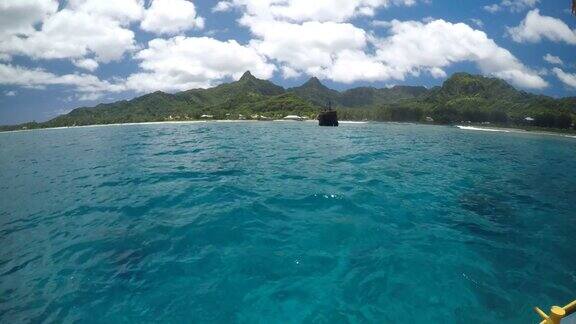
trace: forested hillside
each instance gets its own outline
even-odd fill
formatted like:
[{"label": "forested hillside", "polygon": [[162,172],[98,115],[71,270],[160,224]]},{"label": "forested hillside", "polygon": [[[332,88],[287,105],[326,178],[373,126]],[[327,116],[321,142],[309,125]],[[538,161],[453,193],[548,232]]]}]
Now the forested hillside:
[{"label": "forested hillside", "polygon": [[517,90],[503,80],[464,73],[457,73],[444,82],[443,86],[430,89],[423,87],[399,86],[381,89],[370,87],[362,87],[340,92],[324,86],[318,78],[312,78],[300,87],[285,89],[268,81],[256,78],[247,71],[240,80],[208,89],[194,89],[174,94],[155,92],[131,100],[80,108],[44,123],[32,123],[10,126],[1,126],[0,130],[101,124],[200,119],[202,115],[211,115],[215,119],[238,119],[241,115],[249,118],[254,115],[278,118],[293,114],[314,118],[321,109],[330,104],[339,111],[341,120],[407,121],[444,124],[457,123],[492,123],[500,125],[516,125],[566,129],[573,127],[576,114],[576,98],[557,99]]}]

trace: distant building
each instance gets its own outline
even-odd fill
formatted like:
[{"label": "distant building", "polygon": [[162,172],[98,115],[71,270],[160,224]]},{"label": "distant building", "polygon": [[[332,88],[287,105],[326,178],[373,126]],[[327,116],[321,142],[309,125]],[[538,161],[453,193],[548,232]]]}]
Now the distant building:
[{"label": "distant building", "polygon": [[215,117],[212,115],[201,115],[201,117],[199,118],[204,119],[212,119]]},{"label": "distant building", "polygon": [[434,122],[434,119],[433,118],[428,116],[428,117],[425,118],[426,122]]},{"label": "distant building", "polygon": [[266,121],[271,120],[271,118],[261,115],[255,114],[256,115],[251,115],[251,119],[255,120]]},{"label": "distant building", "polygon": [[304,119],[305,118],[295,115],[289,115],[285,117],[284,116],[283,120],[296,121],[303,121]]},{"label": "distant building", "polygon": [[246,120],[246,117],[244,115],[240,114],[238,116],[239,121],[240,120]]},{"label": "distant building", "polygon": [[531,117],[526,117],[524,120],[527,122],[531,123],[535,121],[535,119]]}]

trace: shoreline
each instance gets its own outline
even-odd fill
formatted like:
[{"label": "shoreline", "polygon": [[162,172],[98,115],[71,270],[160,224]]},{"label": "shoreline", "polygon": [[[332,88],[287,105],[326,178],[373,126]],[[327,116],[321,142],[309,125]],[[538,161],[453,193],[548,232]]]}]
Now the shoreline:
[{"label": "shoreline", "polygon": [[[74,126],[51,127],[28,129],[23,129],[4,131],[0,131],[0,134],[7,133],[29,132],[33,131],[52,130],[58,130],[82,128],[107,127],[122,126],[154,125],[173,124],[191,124],[214,123],[271,123],[275,122],[298,123],[306,123],[317,122],[317,120],[305,120],[301,121],[285,120],[280,119],[278,120],[270,120],[266,121],[256,120],[200,120],[178,121],[168,121],[146,122],[121,123],[101,124]],[[370,123],[367,121],[339,121],[343,124],[365,124]]]},{"label": "shoreline", "polygon": [[[0,134],[38,131],[47,130],[60,130],[82,128],[109,127],[124,126],[154,125],[187,124],[218,123],[259,123],[282,122],[293,123],[304,122],[302,123],[318,122],[314,120],[294,121],[281,119],[279,120],[262,121],[256,120],[200,120],[178,121],[135,122],[131,123],[123,123],[101,124],[74,126],[52,127],[29,129],[24,129],[5,131],[0,131]],[[569,133],[539,130],[530,130],[519,128],[492,126],[487,127],[479,125],[440,125],[424,123],[406,123],[417,125],[428,125],[454,127],[466,131],[501,133],[531,134],[540,135],[553,136],[576,139],[576,133]],[[399,122],[369,121],[340,121],[341,124],[356,124],[379,123],[387,123],[406,124]]]},{"label": "shoreline", "polygon": [[493,126],[488,127],[480,126],[475,126],[455,125],[458,129],[463,130],[473,131],[490,132],[506,133],[527,134],[535,134],[540,135],[555,136],[567,138],[576,138],[576,134],[556,132],[541,130],[529,130],[518,128],[503,127]]},{"label": "shoreline", "polygon": [[118,126],[127,126],[150,125],[175,124],[190,124],[213,123],[243,123],[260,122],[256,120],[191,120],[189,121],[169,121],[147,122],[120,123],[101,124],[74,126],[51,127],[28,129],[24,129],[5,131],[0,131],[0,134],[5,133],[29,132],[31,131],[54,130],[74,129],[81,128],[111,127]]}]

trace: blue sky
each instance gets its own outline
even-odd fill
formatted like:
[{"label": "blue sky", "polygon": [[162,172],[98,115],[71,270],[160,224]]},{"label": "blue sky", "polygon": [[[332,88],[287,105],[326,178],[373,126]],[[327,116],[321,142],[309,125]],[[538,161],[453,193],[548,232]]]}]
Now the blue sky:
[{"label": "blue sky", "polygon": [[246,70],[285,87],[298,86],[312,76],[317,76],[328,86],[341,90],[363,85],[385,87],[399,84],[432,86],[439,85],[453,72],[464,71],[503,78],[520,89],[552,96],[576,96],[576,68],[574,60],[576,45],[576,17],[570,14],[570,0],[498,0],[476,1],[420,0],[237,0],[222,1],[191,0],[67,0],[4,0],[0,5],[0,124],[11,124],[35,120],[44,121],[75,108],[126,99],[157,90],[175,92],[191,88],[208,87],[236,79]]}]

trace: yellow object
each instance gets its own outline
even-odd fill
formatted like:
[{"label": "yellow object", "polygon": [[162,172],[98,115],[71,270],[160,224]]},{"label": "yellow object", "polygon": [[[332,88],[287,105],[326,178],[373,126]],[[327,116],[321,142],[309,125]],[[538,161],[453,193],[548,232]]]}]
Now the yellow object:
[{"label": "yellow object", "polygon": [[572,313],[576,312],[576,300],[572,302],[564,307],[565,312],[566,310],[567,315],[574,314]]},{"label": "yellow object", "polygon": [[560,324],[562,319],[563,318],[576,312],[576,300],[563,307],[556,306],[552,306],[550,311],[550,315],[548,315],[541,310],[540,308],[536,307],[534,309],[539,316],[544,320],[539,324]]}]

